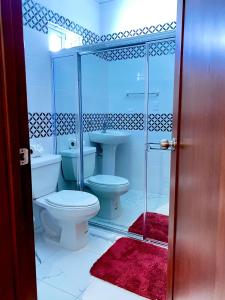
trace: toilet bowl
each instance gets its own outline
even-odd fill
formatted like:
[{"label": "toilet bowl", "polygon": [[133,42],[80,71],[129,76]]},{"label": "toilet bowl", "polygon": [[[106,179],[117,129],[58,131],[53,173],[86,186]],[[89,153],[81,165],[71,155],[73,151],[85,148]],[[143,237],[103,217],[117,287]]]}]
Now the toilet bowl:
[{"label": "toilet bowl", "polygon": [[[112,175],[97,175],[93,176],[95,167],[96,149],[95,147],[84,147],[83,152],[84,158],[83,156],[84,166],[83,164],[84,182],[85,186],[95,195],[97,196],[100,202],[100,210],[97,216],[107,219],[114,219],[120,216],[121,212],[120,200],[120,196],[128,191],[129,187],[129,181],[124,178]],[[65,181],[72,181],[76,182],[79,178],[77,171],[78,170],[79,158],[80,154],[78,149],[68,149],[61,152],[62,158],[62,167]]]},{"label": "toilet bowl", "polygon": [[45,233],[45,239],[58,242],[63,247],[70,250],[77,250],[85,246],[88,241],[88,220],[96,215],[100,207],[98,199],[91,194],[85,192],[66,190],[53,193],[40,198],[36,199],[35,204],[47,210],[49,214],[42,210],[40,212],[42,223]]},{"label": "toilet bowl", "polygon": [[114,219],[120,216],[121,213],[120,196],[128,191],[129,187],[129,181],[126,179],[121,177],[110,175],[98,175],[89,177],[85,180],[85,184],[98,198],[100,202],[100,206],[101,208],[97,216],[107,219]]},{"label": "toilet bowl", "polygon": [[59,175],[61,160],[61,155],[46,155],[38,158],[32,158],[31,164],[32,174],[32,192],[34,205],[39,208],[40,217],[44,231],[44,236],[46,240],[50,241],[70,250],[77,250],[85,246],[88,241],[88,220],[96,215],[100,208],[99,202],[96,196],[89,193],[69,190],[63,190],[56,193],[56,188]]}]

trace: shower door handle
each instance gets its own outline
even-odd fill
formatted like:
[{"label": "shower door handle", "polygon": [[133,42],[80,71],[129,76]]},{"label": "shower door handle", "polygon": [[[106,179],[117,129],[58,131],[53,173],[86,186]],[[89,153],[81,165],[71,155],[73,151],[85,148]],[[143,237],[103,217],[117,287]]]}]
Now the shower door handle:
[{"label": "shower door handle", "polygon": [[162,139],[160,142],[160,149],[163,150],[169,150],[174,151],[176,149],[177,143],[176,139],[174,137],[172,140]]},{"label": "shower door handle", "polygon": [[174,151],[176,149],[177,143],[177,141],[174,137],[172,140],[162,139],[159,143],[151,142],[146,144],[146,150],[147,152],[151,150],[167,150]]}]

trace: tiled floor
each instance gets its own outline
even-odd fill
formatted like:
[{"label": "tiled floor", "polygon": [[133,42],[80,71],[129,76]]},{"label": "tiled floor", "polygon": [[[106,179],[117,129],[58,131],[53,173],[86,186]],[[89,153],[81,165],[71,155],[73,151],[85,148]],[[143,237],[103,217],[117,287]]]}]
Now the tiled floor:
[{"label": "tiled floor", "polygon": [[90,239],[88,245],[82,249],[75,252],[67,251],[56,246],[45,242],[41,233],[36,235],[36,250],[42,262],[41,265],[37,260],[36,264],[38,285],[38,300],[107,300],[140,300],[144,298],[122,289],[96,278],[92,277],[89,272],[92,265],[120,236],[97,229],[91,228],[90,231]]},{"label": "tiled floor", "polygon": [[[144,196],[143,192],[131,189],[125,194],[121,198],[121,216],[120,216],[114,220],[108,220],[97,217],[93,218],[93,222],[94,221],[99,224],[113,226],[114,228],[123,230],[127,231],[128,229],[139,216],[143,213],[145,209],[145,205]],[[169,214],[169,205],[168,196],[152,194],[148,194],[148,200],[147,211],[161,213],[167,215]]]}]

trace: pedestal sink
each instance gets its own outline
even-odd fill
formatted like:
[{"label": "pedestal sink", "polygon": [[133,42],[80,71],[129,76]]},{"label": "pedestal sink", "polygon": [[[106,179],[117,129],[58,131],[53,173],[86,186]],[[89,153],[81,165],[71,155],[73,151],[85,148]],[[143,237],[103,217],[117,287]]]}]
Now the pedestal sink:
[{"label": "pedestal sink", "polygon": [[116,150],[118,145],[127,142],[130,135],[128,133],[121,131],[110,130],[106,130],[106,132],[100,131],[96,131],[89,133],[90,141],[101,144],[103,149],[103,163],[102,167],[103,169],[102,171],[104,175],[115,175],[115,158]]}]

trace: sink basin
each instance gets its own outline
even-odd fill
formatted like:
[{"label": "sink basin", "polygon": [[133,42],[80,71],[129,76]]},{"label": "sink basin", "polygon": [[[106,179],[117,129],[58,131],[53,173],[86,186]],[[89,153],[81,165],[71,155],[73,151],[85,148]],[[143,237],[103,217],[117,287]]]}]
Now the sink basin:
[{"label": "sink basin", "polygon": [[106,144],[116,145],[127,142],[128,138],[129,138],[130,134],[127,133],[122,131],[108,130],[105,133],[101,131],[96,131],[89,133],[90,141],[97,143]]},{"label": "sink basin", "polygon": [[103,151],[102,173],[102,174],[107,175],[115,175],[115,160],[116,150],[118,145],[127,142],[130,135],[128,133],[121,131],[110,130],[106,130],[106,132],[98,131],[96,131],[89,133],[89,137],[91,142],[93,142],[101,144]]}]

